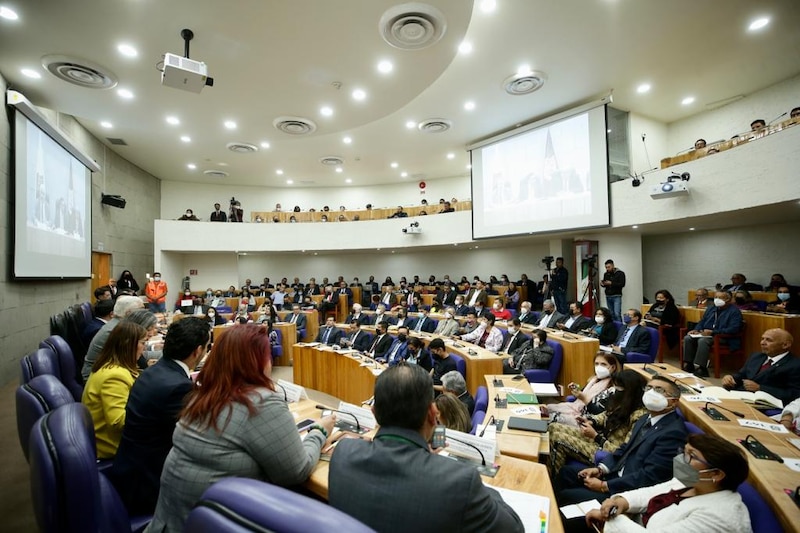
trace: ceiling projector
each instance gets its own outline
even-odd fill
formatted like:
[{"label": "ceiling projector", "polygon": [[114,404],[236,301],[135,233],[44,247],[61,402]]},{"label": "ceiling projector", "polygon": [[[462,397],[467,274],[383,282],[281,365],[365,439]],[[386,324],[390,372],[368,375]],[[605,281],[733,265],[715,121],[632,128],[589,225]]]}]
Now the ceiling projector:
[{"label": "ceiling projector", "polygon": [[208,72],[207,65],[203,62],[197,61],[171,53],[165,53],[164,58],[164,66],[161,79],[162,85],[199,94],[205,85],[213,85],[213,79],[208,77]]},{"label": "ceiling projector", "polygon": [[651,189],[650,196],[654,199],[662,199],[680,196],[688,196],[690,192],[686,183],[690,180],[690,175],[687,171],[681,174],[674,173],[668,177],[666,182],[663,182],[655,186]]}]

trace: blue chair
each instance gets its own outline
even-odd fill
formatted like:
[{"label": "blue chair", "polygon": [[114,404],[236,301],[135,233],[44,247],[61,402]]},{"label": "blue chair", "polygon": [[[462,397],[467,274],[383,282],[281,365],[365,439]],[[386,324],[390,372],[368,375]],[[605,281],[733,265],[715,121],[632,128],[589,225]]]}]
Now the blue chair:
[{"label": "blue chair", "polygon": [[755,488],[747,482],[743,482],[737,489],[737,490],[749,512],[751,524],[757,533],[782,533],[784,530],[771,508]]},{"label": "blue chair", "polygon": [[529,383],[557,383],[563,360],[563,350],[560,344],[554,341],[548,340],[546,342],[554,351],[554,355],[547,369],[535,369],[527,370],[523,373]]},{"label": "blue chair", "polygon": [[538,322],[541,316],[541,312],[537,311],[532,311],[531,313],[534,317],[536,322]]},{"label": "blue chair", "polygon": [[248,532],[305,533],[313,531],[329,531],[333,529],[350,533],[366,533],[374,531],[357,520],[330,506],[280,487],[256,480],[232,477],[221,480],[207,489],[190,513],[183,530],[194,533],[241,533]]},{"label": "blue chair", "polygon": [[76,371],[76,360],[72,350],[67,342],[60,335],[52,335],[41,341],[39,347],[42,348],[51,348],[56,355],[57,360],[59,367],[59,377],[64,385],[69,389],[76,401],[81,401],[83,390],[82,381],[79,380],[79,372]]},{"label": "blue chair", "polygon": [[233,311],[231,307],[226,305],[227,306],[219,306],[216,308],[217,312],[221,314],[228,313],[232,313]]},{"label": "blue chair", "polygon": [[80,308],[83,314],[84,325],[91,321],[94,317],[93,308],[90,302],[87,301],[80,304]]},{"label": "blue chair", "polygon": [[479,386],[476,391],[474,412],[481,411],[486,411],[488,408],[488,404],[489,400],[487,387],[483,386]]},{"label": "blue chair", "polygon": [[276,338],[276,344],[271,346],[271,354],[273,358],[281,357],[283,355],[282,336],[282,331],[276,328],[272,333],[274,333]]},{"label": "blue chair", "polygon": [[466,379],[466,365],[465,361],[460,355],[450,354],[450,358],[452,358],[456,363],[456,368],[461,375]]},{"label": "blue chair", "polygon": [[506,309],[508,309],[511,315],[512,319],[515,318],[517,318],[519,314],[517,310],[513,308],[509,307]]},{"label": "blue chair", "polygon": [[59,368],[55,353],[49,348],[41,348],[25,356],[20,360],[21,372],[20,384],[28,383],[33,378],[40,375],[53,375],[61,381]]},{"label": "blue chair", "polygon": [[482,424],[485,418],[486,414],[485,410],[478,410],[477,406],[471,418],[472,426],[470,433],[474,435],[479,425]]},{"label": "blue chair", "polygon": [[29,456],[29,441],[31,430],[36,422],[43,416],[61,406],[75,401],[70,391],[53,375],[45,374],[34,377],[29,381],[18,388],[16,392],[16,412],[18,435],[26,460]]},{"label": "blue chair", "polygon": [[98,532],[142,531],[149,522],[151,517],[130,518],[114,487],[98,470],[96,462],[96,451],[93,424],[87,408],[79,403],[69,403],[45,415],[35,423],[30,435],[30,474],[32,502],[35,516],[40,531],[69,533]]},{"label": "blue chair", "polygon": [[704,431],[694,424],[690,422],[684,420],[684,424],[686,429],[689,434],[704,434]]},{"label": "blue chair", "polygon": [[650,336],[650,347],[647,353],[631,352],[626,353],[626,362],[631,363],[654,363],[658,353],[660,344],[660,337],[659,330],[655,328],[643,326]]}]

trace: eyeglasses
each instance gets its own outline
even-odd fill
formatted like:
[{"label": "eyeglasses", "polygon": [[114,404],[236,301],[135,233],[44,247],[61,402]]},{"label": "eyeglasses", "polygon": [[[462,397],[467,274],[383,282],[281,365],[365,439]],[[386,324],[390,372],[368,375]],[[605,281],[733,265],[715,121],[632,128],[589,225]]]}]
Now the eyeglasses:
[{"label": "eyeglasses", "polygon": [[716,467],[704,460],[699,458],[692,452],[682,446],[678,448],[678,453],[682,456],[683,460],[686,464],[690,464],[692,460],[696,461],[706,466],[710,469],[716,469]]},{"label": "eyeglasses", "polygon": [[668,391],[660,386],[646,385],[643,390],[646,392],[649,391],[653,391],[664,396],[668,398],[673,398],[674,396]]}]

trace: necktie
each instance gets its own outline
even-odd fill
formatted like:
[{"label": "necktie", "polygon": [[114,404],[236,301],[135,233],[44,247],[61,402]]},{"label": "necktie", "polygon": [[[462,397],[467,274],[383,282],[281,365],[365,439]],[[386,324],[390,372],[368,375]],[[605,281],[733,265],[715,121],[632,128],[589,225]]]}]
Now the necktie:
[{"label": "necktie", "polygon": [[352,335],[350,341],[352,347],[354,345],[359,332],[360,331],[355,331]]},{"label": "necktie", "polygon": [[634,328],[626,328],[625,334],[619,344],[619,346],[625,347],[633,329]]},{"label": "necktie", "polygon": [[292,323],[296,323],[297,319],[297,315],[295,314],[293,314],[290,321]]},{"label": "necktie", "polygon": [[374,352],[379,341],[382,336],[383,335],[380,335],[375,338],[375,339],[369,350],[370,353],[374,353]]},{"label": "necktie", "polygon": [[413,293],[409,293],[408,298],[408,304],[410,307],[413,303]]},{"label": "necktie", "polygon": [[508,349],[508,348],[513,341],[513,340],[516,335],[516,332],[515,334],[507,337],[504,345],[501,351],[507,353]]},{"label": "necktie", "polygon": [[764,371],[772,366],[772,360],[771,358],[767,358],[765,362],[760,366],[758,373],[760,373]]},{"label": "necktie", "polygon": [[323,343],[326,344],[328,343],[329,335],[330,337],[331,328],[326,328],[326,331],[323,337]]},{"label": "necktie", "polygon": [[419,332],[423,331],[422,330],[422,326],[425,319],[425,317],[420,317],[418,320],[416,327],[416,331]]}]

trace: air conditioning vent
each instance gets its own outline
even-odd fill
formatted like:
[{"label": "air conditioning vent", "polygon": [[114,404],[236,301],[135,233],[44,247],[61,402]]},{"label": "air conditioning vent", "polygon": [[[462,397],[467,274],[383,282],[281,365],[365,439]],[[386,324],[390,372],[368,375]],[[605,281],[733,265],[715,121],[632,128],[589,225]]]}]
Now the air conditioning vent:
[{"label": "air conditioning vent", "polygon": [[237,153],[243,154],[250,153],[254,153],[260,149],[255,145],[248,143],[235,142],[231,142],[226,145],[228,150]]},{"label": "air conditioning vent", "polygon": [[273,126],[281,132],[296,136],[310,134],[316,131],[317,127],[315,123],[310,119],[299,117],[278,117],[273,122]]},{"label": "air conditioning vent", "polygon": [[42,57],[42,64],[45,69],[53,75],[62,80],[81,87],[93,89],[107,89],[115,87],[118,81],[115,75],[101,66],[87,60],[60,55],[50,55]]},{"label": "air conditioning vent", "polygon": [[522,95],[529,94],[541,88],[544,84],[547,76],[543,72],[531,71],[533,72],[518,73],[505,79],[503,83],[503,87],[506,92],[511,95]]},{"label": "air conditioning vent", "polygon": [[128,144],[124,139],[118,138],[114,138],[108,137],[107,140],[110,144],[118,146],[127,146]]},{"label": "air conditioning vent", "polygon": [[441,133],[447,131],[452,127],[452,123],[450,120],[439,118],[432,118],[420,122],[417,127],[418,127],[419,131],[427,133]]},{"label": "air conditioning vent", "polygon": [[441,40],[445,33],[447,25],[443,13],[436,8],[427,4],[415,2],[395,6],[386,11],[382,16],[379,22],[379,32],[384,40],[393,47],[404,50],[419,50],[430,46]]},{"label": "air conditioning vent", "polygon": [[320,159],[320,163],[327,166],[341,166],[344,162],[343,158],[336,156],[325,156]]},{"label": "air conditioning vent", "polygon": [[228,177],[228,173],[220,170],[214,169],[208,169],[210,170],[206,170],[202,173],[210,177],[217,178],[224,178]]}]

